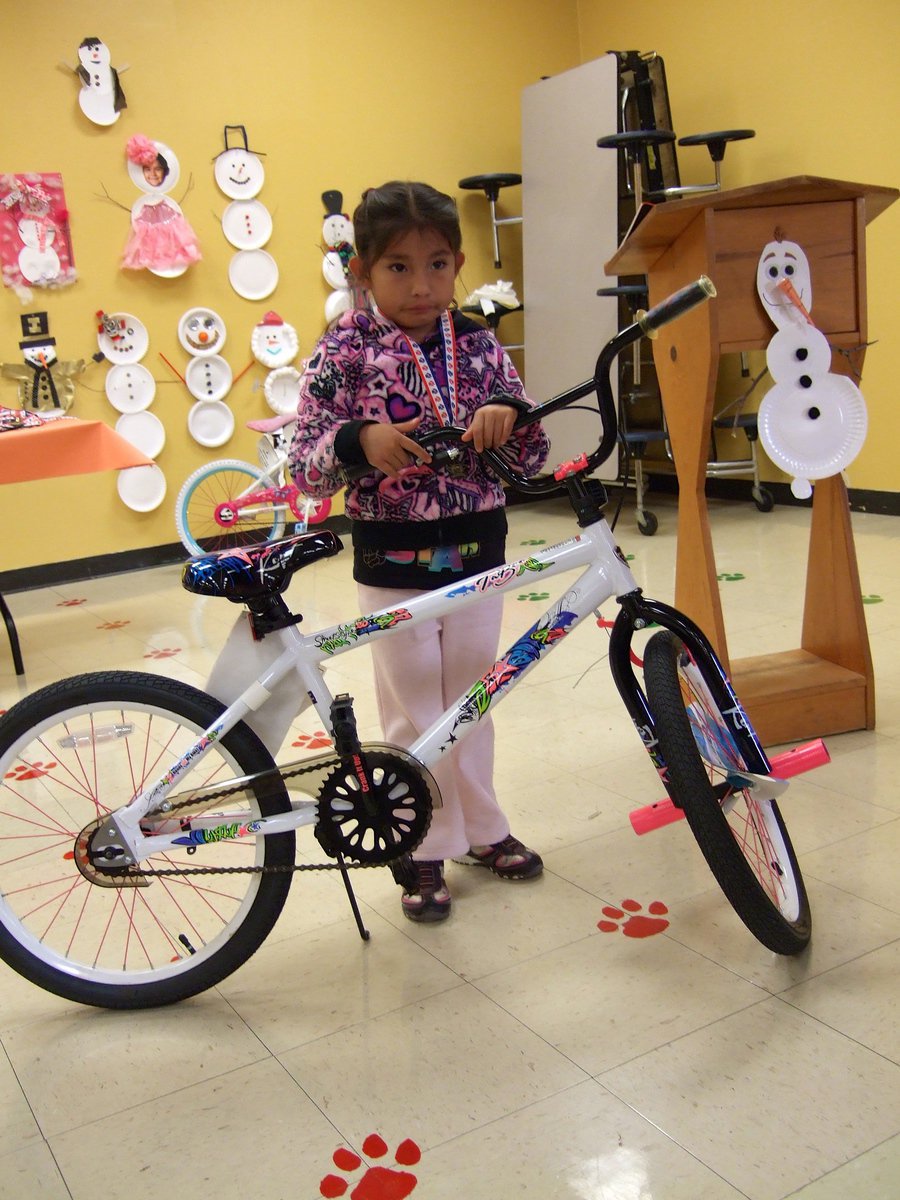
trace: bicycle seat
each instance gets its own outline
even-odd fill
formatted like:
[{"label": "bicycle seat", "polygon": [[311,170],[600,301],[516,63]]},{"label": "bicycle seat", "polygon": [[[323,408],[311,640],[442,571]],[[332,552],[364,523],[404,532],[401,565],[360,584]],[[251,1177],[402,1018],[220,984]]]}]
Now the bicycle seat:
[{"label": "bicycle seat", "polygon": [[277,415],[272,417],[253,420],[246,422],[246,427],[254,431],[262,433],[272,433],[297,420],[297,414],[293,413],[288,415]]},{"label": "bicycle seat", "polygon": [[329,529],[294,536],[249,549],[244,548],[221,551],[192,559],[184,565],[181,585],[188,591],[199,595],[220,596],[241,604],[265,597],[283,593],[296,571],[318,559],[335,555],[344,548],[340,539]]}]

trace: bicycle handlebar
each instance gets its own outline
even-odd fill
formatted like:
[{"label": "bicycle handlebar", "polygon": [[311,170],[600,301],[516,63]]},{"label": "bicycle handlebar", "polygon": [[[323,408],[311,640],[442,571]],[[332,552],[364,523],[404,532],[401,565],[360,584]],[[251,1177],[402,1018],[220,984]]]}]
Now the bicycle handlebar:
[{"label": "bicycle handlebar", "polygon": [[[587,475],[608,458],[616,445],[618,433],[615,405],[609,376],[614,361],[623,350],[643,336],[654,337],[659,328],[716,295],[716,288],[707,276],[702,277],[674,293],[646,312],[637,312],[635,321],[612,338],[600,351],[592,378],[535,406],[517,418],[513,430],[520,430],[595,392],[603,431],[599,444],[588,457],[580,472]],[[505,483],[526,495],[545,495],[560,488],[554,474],[529,478],[522,475],[497,450],[483,450],[481,455]],[[440,468],[456,460],[463,453],[457,446],[465,430],[457,427],[442,427],[416,439],[425,448],[436,442],[449,441],[452,445],[432,453],[432,468]],[[369,463],[344,468],[344,479],[351,483],[376,470]]]}]

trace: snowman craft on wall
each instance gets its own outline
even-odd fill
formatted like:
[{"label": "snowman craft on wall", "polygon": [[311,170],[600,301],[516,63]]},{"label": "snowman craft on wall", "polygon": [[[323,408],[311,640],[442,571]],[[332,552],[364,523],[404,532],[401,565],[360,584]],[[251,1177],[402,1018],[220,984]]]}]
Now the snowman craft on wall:
[{"label": "snowman craft on wall", "polygon": [[20,319],[24,339],[19,343],[24,363],[0,363],[0,375],[17,383],[18,398],[21,407],[62,416],[73,404],[75,393],[75,380],[85,369],[87,362],[83,359],[60,362],[57,357],[55,339],[49,335],[48,316],[46,312],[26,313]]},{"label": "snowman craft on wall", "polygon": [[183,274],[187,267],[201,258],[197,240],[178,203],[168,194],[179,181],[180,168],[173,151],[162,143],[138,134],[129,139],[126,147],[127,167],[130,178],[143,194],[131,207],[131,232],[122,257],[122,267],[130,269],[147,269],[158,276],[175,277]]},{"label": "snowman craft on wall", "polygon": [[232,411],[224,401],[232,386],[233,374],[230,365],[221,353],[227,338],[226,326],[220,315],[207,307],[196,307],[185,312],[179,321],[178,337],[181,344],[191,357],[185,370],[184,381],[195,402],[188,413],[188,429],[195,441],[206,447],[219,447],[229,440],[234,430],[234,419]]},{"label": "snowman craft on wall", "polygon": [[342,212],[343,201],[342,192],[330,189],[321,196],[326,212],[322,228],[323,246],[323,277],[332,290],[325,303],[325,319],[330,323],[356,304],[357,300],[350,263],[355,254],[353,225],[347,214]]},{"label": "snowman craft on wall", "polygon": [[[148,410],[156,395],[156,383],[150,372],[141,362],[149,348],[149,336],[146,327],[139,319],[128,313],[99,310],[96,314],[99,355],[111,364],[106,376],[105,389],[107,398],[119,415],[115,427],[117,433],[151,459],[157,459],[165,444],[166,434],[162,421]],[[166,493],[166,481],[162,470],[154,464],[123,469],[118,472],[117,487],[119,497],[126,506],[137,512],[149,512],[161,505]]]},{"label": "snowman craft on wall", "polygon": [[32,298],[32,287],[61,287],[73,283],[76,277],[62,177],[57,173],[0,174],[0,258],[4,285],[13,289],[24,304]]},{"label": "snowman craft on wall", "polygon": [[[265,172],[260,156],[263,152],[249,150],[246,129],[241,125],[229,125],[224,128],[224,150],[214,158],[214,175],[217,186],[231,201],[222,215],[222,227],[225,238],[237,249],[229,264],[228,275],[231,286],[238,295],[249,300],[263,300],[275,290],[279,276],[277,264],[272,256],[263,249],[271,236],[273,223],[267,207],[257,198],[265,180]],[[229,145],[232,140],[240,141],[239,145]]]},{"label": "snowman craft on wall", "polygon": [[800,245],[783,239],[766,244],[757,268],[757,291],[765,310],[778,329],[767,346],[766,363],[774,383],[761,402],[758,417],[759,437],[770,460],[793,478],[790,491],[799,499],[808,499],[812,493],[812,481],[840,474],[857,456],[865,440],[867,425],[866,407],[860,391],[848,377],[830,372],[832,350],[824,334],[813,324],[811,272],[807,258]]},{"label": "snowman craft on wall", "polygon": [[118,71],[111,66],[110,53],[106,45],[98,37],[87,37],[81,43],[78,49],[79,66],[73,69],[82,84],[78,99],[81,110],[87,118],[97,125],[108,126],[116,122],[127,105],[124,93],[120,84]]},{"label": "snowman craft on wall", "polygon": [[291,365],[299,353],[299,341],[296,329],[285,322],[275,311],[269,311],[254,328],[251,337],[251,349],[255,359],[267,369],[268,373],[264,383],[264,392],[267,403],[274,412],[284,416],[296,416],[299,396],[300,373]]}]

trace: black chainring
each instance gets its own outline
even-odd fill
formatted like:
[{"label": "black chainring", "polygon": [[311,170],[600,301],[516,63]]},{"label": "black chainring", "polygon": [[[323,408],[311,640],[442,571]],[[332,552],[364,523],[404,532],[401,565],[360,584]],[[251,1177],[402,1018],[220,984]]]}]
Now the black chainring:
[{"label": "black chainring", "polygon": [[318,817],[315,827],[315,836],[326,854],[332,857],[342,856],[359,863],[384,864],[412,851],[421,842],[431,822],[432,800],[427,782],[415,765],[394,754],[372,751],[363,753],[358,760],[337,766],[324,780],[318,794]]}]

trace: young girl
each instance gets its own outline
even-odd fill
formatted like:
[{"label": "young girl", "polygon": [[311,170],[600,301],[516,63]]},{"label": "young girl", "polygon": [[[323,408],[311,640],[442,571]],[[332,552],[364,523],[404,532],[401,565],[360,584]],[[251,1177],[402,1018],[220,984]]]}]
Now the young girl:
[{"label": "young girl", "polygon": [[[370,307],[345,312],[318,344],[304,371],[290,465],[296,485],[312,496],[329,496],[343,486],[342,467],[369,463],[373,470],[347,489],[345,511],[352,524],[354,572],[364,613],[400,605],[416,591],[433,589],[504,563],[506,523],[503,486],[476,453],[470,453],[448,470],[429,470],[430,454],[409,437],[447,425],[465,428],[464,442],[478,450],[503,448],[520,468],[533,475],[545,463],[549,443],[539,423],[513,434],[517,414],[530,406],[514,367],[493,334],[452,308],[455,280],[464,260],[458,214],[452,198],[424,184],[394,181],[366,191],[353,216],[357,252],[350,269],[370,298]],[[493,790],[493,728],[486,718],[433,770],[443,801],[414,857],[400,860],[393,873],[402,887],[402,911],[413,921],[439,921],[450,915],[451,898],[442,873],[445,858],[485,866],[502,879],[531,879],[543,870],[542,858],[513,837]],[[496,660],[503,603],[500,595],[371,644],[378,705],[385,741],[406,748]]]}]

